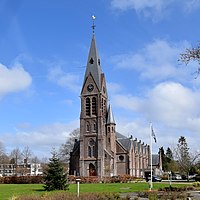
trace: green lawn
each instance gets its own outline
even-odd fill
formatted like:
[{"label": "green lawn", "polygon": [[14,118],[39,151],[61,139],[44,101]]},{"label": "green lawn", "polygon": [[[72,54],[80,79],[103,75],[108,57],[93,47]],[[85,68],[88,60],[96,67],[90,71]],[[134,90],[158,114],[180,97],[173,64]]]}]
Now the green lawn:
[{"label": "green lawn", "polygon": [[[96,184],[80,184],[80,193],[91,192],[111,192],[122,193],[139,191],[143,191],[148,190],[149,187],[147,182],[139,182],[137,183],[122,183],[102,184],[104,183]],[[0,184],[0,200],[9,200],[11,197],[16,196],[27,194],[28,195],[34,194],[35,195],[42,195],[46,193],[43,189],[42,184]],[[169,186],[169,184],[165,183],[154,183],[153,185],[153,189],[157,189],[163,187]],[[65,192],[69,192],[76,193],[76,188],[77,188],[76,184],[70,184],[69,190]],[[187,184],[175,184],[171,185],[173,186],[179,187],[178,186],[190,185],[186,183]]]}]

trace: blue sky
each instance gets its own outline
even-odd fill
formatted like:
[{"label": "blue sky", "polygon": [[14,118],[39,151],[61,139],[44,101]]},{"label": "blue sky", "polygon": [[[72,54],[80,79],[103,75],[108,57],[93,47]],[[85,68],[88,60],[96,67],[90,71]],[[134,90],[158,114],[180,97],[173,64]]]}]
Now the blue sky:
[{"label": "blue sky", "polygon": [[118,131],[127,136],[131,135],[149,144],[149,123],[153,123],[158,142],[153,147],[155,154],[161,146],[174,148],[180,136],[185,136],[192,151],[199,151],[200,109],[200,78],[196,79],[194,74],[197,63],[191,63],[188,68],[178,62],[179,55],[185,48],[194,46],[199,42],[200,30],[199,24],[200,12],[200,0],[153,0],[149,1],[143,0],[102,0],[96,1],[88,0],[82,1],[50,0],[0,0],[0,22],[1,26],[0,37],[0,105],[1,118],[0,141],[4,144],[7,153],[17,147],[22,148],[28,145],[37,156],[41,158],[50,155],[51,147],[58,147],[65,142],[70,132],[79,126],[80,102],[80,92],[82,85],[92,33],[91,27],[92,23],[91,16],[96,15],[95,25],[96,23],[95,35],[103,72],[105,73],[110,101],[113,109]]}]

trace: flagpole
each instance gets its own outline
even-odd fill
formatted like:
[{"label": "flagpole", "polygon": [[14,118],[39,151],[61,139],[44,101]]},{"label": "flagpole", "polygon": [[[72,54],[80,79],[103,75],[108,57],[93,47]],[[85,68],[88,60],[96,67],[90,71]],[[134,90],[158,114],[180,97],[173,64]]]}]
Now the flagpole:
[{"label": "flagpole", "polygon": [[152,123],[150,123],[150,166],[151,164],[150,169],[151,174],[150,187],[150,191],[151,191],[153,187],[152,180]]}]

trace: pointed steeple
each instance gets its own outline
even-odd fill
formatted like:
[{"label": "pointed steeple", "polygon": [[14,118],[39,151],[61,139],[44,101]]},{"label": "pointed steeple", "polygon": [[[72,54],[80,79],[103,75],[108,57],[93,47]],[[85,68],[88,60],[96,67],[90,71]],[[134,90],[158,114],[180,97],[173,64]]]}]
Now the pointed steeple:
[{"label": "pointed steeple", "polygon": [[107,124],[115,124],[114,116],[112,110],[111,105],[109,104],[107,116]]},{"label": "pointed steeple", "polygon": [[96,44],[96,42],[95,37],[93,32],[91,44],[90,46],[90,50],[89,52],[88,59],[86,69],[84,81],[85,81],[89,74],[91,73],[91,74],[94,79],[95,83],[96,83],[98,88],[100,89],[101,83],[101,76],[102,72],[100,64],[100,60],[97,49]]}]

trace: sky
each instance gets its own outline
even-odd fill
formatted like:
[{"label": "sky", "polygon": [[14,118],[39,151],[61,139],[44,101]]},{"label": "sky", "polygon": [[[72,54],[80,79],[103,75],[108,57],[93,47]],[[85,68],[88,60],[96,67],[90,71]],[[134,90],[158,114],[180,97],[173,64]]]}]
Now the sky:
[{"label": "sky", "polygon": [[31,149],[34,154],[40,158],[50,157],[52,148],[58,148],[67,140],[70,132],[79,127],[80,107],[80,93],[83,81],[92,34],[92,15],[96,15],[95,24],[95,35],[102,68],[106,78],[109,101],[112,107],[116,123],[116,130],[127,137],[131,135],[146,144],[150,144],[150,123],[152,123],[158,143],[153,144],[153,152],[157,153],[160,146],[174,148],[177,144],[180,136],[184,136],[192,152],[200,151],[199,143],[200,119],[200,77],[196,77],[195,70],[199,63],[193,62],[186,66],[178,61],[180,54],[187,48],[195,47],[200,39],[200,0],[107,0],[75,0],[71,1],[67,0],[0,0],[0,22],[1,26],[0,37],[0,140],[8,154],[15,148],[22,149],[27,146]]}]

